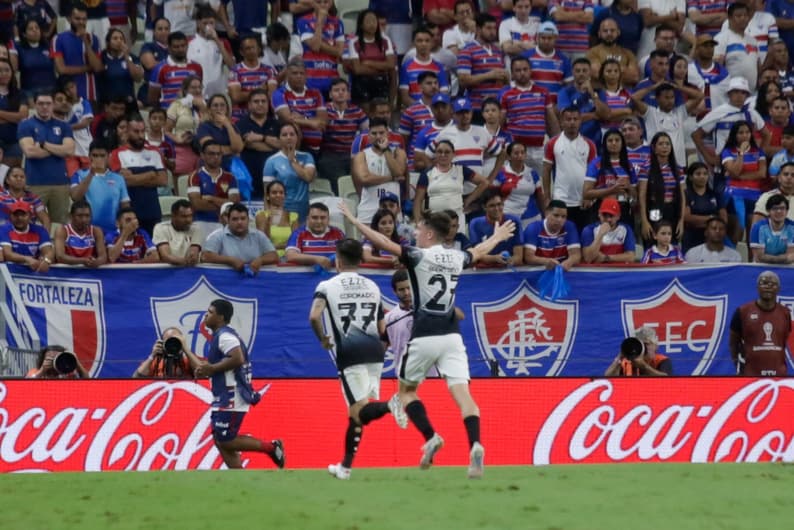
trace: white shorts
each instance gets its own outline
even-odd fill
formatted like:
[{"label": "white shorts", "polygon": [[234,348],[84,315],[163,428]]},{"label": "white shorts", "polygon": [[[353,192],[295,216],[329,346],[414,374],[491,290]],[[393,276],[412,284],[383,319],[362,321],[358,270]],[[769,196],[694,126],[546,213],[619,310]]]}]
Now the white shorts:
[{"label": "white shorts", "polygon": [[398,376],[402,382],[413,385],[421,383],[426,377],[429,370],[435,366],[440,376],[446,379],[449,386],[468,382],[470,378],[467,353],[461,335],[457,333],[444,335],[421,337],[411,339],[406,352],[401,360]]},{"label": "white shorts", "polygon": [[383,363],[365,363],[350,366],[344,369],[340,374],[340,382],[344,396],[349,406],[359,401],[367,399],[379,399],[379,393],[380,381],[383,368]]}]

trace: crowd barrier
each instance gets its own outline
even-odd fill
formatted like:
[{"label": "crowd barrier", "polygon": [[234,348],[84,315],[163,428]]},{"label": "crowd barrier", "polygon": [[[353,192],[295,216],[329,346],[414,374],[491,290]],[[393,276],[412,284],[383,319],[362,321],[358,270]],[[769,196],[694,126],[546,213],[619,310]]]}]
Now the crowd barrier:
[{"label": "crowd barrier", "polygon": [[[567,298],[554,301],[541,299],[536,288],[542,270],[526,268],[514,270],[479,270],[464,274],[458,286],[457,303],[466,315],[461,327],[473,376],[601,376],[616,354],[623,338],[642,324],[656,327],[660,340],[660,352],[671,357],[676,375],[731,375],[735,372],[727,349],[730,318],[737,306],[757,298],[756,278],[763,269],[753,264],[709,267],[581,268],[565,274],[571,290]],[[57,266],[46,275],[32,274],[26,267],[0,265],[5,287],[5,337],[11,346],[29,348],[34,338],[43,344],[60,344],[75,351],[93,376],[105,378],[129,377],[149,353],[160,332],[173,325],[183,328],[194,351],[204,355],[210,334],[200,324],[210,300],[221,297],[234,302],[235,314],[232,323],[251,350],[255,377],[336,377],[332,353],[322,350],[307,321],[315,285],[326,277],[302,268],[284,267],[265,269],[252,279],[224,267],[175,268],[168,266],[112,266],[95,270]],[[366,269],[361,272],[373,278],[383,290],[386,309],[397,303],[389,284],[392,271]],[[776,268],[782,279],[781,302],[794,308],[794,268]],[[386,375],[393,376],[393,355],[387,352]]]},{"label": "crowd barrier", "polygon": [[[794,404],[794,379],[699,378],[600,379],[568,378],[474,379],[471,390],[481,409],[483,441],[487,465],[525,465],[639,462],[794,462],[794,423],[790,420]],[[223,465],[210,437],[208,405],[212,398],[205,383],[157,381],[56,381],[0,380],[0,472],[217,469]],[[288,468],[322,468],[341,459],[347,419],[339,382],[326,379],[257,379],[254,386],[263,392],[263,400],[247,414],[240,431],[267,439],[283,438]],[[389,415],[367,426],[354,465],[358,467],[417,466],[423,441],[414,426],[401,431]],[[447,442],[434,461],[439,465],[466,465],[469,456],[464,426],[442,380],[430,380],[420,391],[435,428]],[[275,468],[264,455],[244,453],[246,468]],[[387,380],[380,391],[385,400],[394,392],[394,380]]]}]

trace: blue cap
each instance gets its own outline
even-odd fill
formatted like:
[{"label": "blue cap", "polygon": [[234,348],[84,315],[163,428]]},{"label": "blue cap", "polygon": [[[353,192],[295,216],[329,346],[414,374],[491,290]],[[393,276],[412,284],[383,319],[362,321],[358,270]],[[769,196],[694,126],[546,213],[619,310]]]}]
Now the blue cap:
[{"label": "blue cap", "polygon": [[399,197],[395,194],[391,192],[387,192],[382,195],[381,195],[379,199],[379,203],[382,203],[388,201],[395,202],[393,203],[399,204]]},{"label": "blue cap", "polygon": [[439,103],[450,104],[450,99],[448,95],[443,93],[438,93],[432,98],[431,102],[431,106]]},{"label": "blue cap", "polygon": [[453,106],[453,110],[455,113],[465,111],[471,111],[472,109],[471,103],[468,99],[464,97],[465,98],[458,98],[454,100]]},{"label": "blue cap", "polygon": [[556,25],[551,21],[545,21],[539,25],[537,34],[548,34],[559,35],[558,29]]}]

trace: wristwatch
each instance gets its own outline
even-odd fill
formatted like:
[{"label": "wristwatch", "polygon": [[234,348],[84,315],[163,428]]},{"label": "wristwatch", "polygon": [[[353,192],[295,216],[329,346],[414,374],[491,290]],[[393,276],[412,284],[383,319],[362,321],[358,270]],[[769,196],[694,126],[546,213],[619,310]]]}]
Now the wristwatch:
[{"label": "wristwatch", "polygon": [[39,142],[39,145],[41,149],[46,149],[45,147],[45,143],[46,142],[43,141]]}]

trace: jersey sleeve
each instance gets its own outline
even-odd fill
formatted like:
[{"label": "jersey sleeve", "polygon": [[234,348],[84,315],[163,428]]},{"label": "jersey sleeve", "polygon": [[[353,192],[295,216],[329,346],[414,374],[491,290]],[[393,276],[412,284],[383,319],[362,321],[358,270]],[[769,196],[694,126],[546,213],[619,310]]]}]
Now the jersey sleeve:
[{"label": "jersey sleeve", "polygon": [[423,256],[423,251],[416,247],[411,246],[402,247],[404,248],[400,257],[400,261],[408,266],[412,267],[417,265],[421,260]]},{"label": "jersey sleeve", "polygon": [[218,338],[218,342],[220,351],[225,355],[223,356],[229,357],[230,352],[234,349],[241,346],[239,339],[231,333],[227,332],[222,332]]}]

